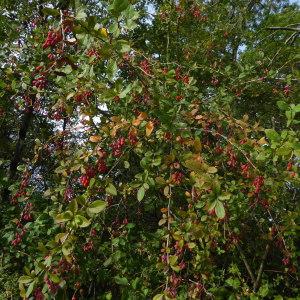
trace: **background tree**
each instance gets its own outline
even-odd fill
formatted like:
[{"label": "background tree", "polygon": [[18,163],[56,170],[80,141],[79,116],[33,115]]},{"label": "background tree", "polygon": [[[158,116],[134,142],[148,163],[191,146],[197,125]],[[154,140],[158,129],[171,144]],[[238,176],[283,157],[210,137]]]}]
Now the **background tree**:
[{"label": "background tree", "polygon": [[297,60],[299,9],[285,1],[210,1],[141,1],[134,3],[117,0],[112,2],[84,1],[60,1],[2,2],[3,24],[2,57],[6,58],[1,67],[1,114],[3,125],[1,132],[2,211],[1,237],[3,274],[0,282],[4,297],[18,297],[13,283],[18,276],[21,298],[44,299],[186,299],[283,298],[296,299],[299,293],[297,285],[299,278],[299,243],[297,239],[299,219],[298,189],[299,123],[299,97]]}]

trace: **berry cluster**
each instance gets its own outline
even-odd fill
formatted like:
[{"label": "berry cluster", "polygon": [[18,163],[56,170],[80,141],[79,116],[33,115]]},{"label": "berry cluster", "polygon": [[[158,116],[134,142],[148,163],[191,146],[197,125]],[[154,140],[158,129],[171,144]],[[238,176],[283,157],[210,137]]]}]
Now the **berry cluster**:
[{"label": "berry cluster", "polygon": [[55,60],[56,57],[55,56],[53,53],[49,53],[47,56],[49,60]]},{"label": "berry cluster", "polygon": [[180,102],[183,98],[183,96],[181,95],[176,95],[176,101]]},{"label": "berry cluster", "polygon": [[123,137],[121,137],[119,138],[111,144],[112,149],[113,151],[112,150],[112,155],[115,157],[120,157],[122,154],[122,149],[125,144],[125,138]]},{"label": "berry cluster", "polygon": [[71,199],[72,201],[74,195],[74,191],[73,191],[72,187],[69,186],[69,188],[68,186],[64,193],[64,200],[67,202],[71,202]]},{"label": "berry cluster", "polygon": [[49,47],[53,47],[54,46],[61,41],[62,41],[62,35],[60,31],[49,31],[46,39],[42,47],[45,49]]},{"label": "berry cluster", "polygon": [[241,164],[241,171],[242,175],[246,178],[249,178],[250,177],[249,170],[250,165],[247,163],[245,164]]},{"label": "berry cluster", "polygon": [[195,6],[191,8],[191,12],[194,18],[196,18],[201,19],[201,9],[200,11],[199,7]]},{"label": "berry cluster", "polygon": [[237,158],[236,154],[231,150],[233,149],[230,149],[227,151],[227,155],[229,155],[229,160],[227,162],[228,166],[233,167],[231,168],[235,168],[237,164]]},{"label": "berry cluster", "polygon": [[79,178],[80,183],[86,188],[89,186],[90,180],[92,178],[96,175],[96,171],[95,168],[91,167],[87,167],[86,169],[86,173]]},{"label": "berry cluster", "polygon": [[86,175],[82,175],[79,179],[81,184],[86,188],[88,187],[90,182],[90,178]]},{"label": "berry cluster", "polygon": [[187,75],[183,75],[181,74],[181,70],[178,66],[175,70],[175,79],[178,81],[182,80],[180,81],[184,82],[182,83],[189,84],[190,80],[189,76]]},{"label": "berry cluster", "polygon": [[287,171],[291,171],[293,166],[293,164],[290,160],[290,162],[288,162],[287,167]]},{"label": "berry cluster", "polygon": [[291,91],[291,87],[288,85],[287,84],[284,88],[283,93],[284,91],[285,96],[288,96],[289,95]]},{"label": "berry cluster", "polygon": [[49,113],[49,118],[50,118],[57,121],[62,120],[64,118],[65,110],[63,107],[60,107],[58,108],[50,114]]},{"label": "berry cluster", "polygon": [[264,177],[262,176],[258,176],[254,179],[253,184],[254,188],[255,186],[255,190],[254,192],[255,194],[259,194],[260,191],[262,186],[263,186],[264,182]]},{"label": "berry cluster", "polygon": [[76,103],[77,102],[78,103],[88,104],[89,103],[89,99],[92,95],[92,92],[90,91],[84,91],[79,93],[75,96]]},{"label": "berry cluster", "polygon": [[140,63],[140,66],[146,74],[150,74],[151,72],[151,70],[148,60],[144,59],[146,60],[142,60]]},{"label": "berry cluster", "polygon": [[108,169],[108,168],[104,159],[100,159],[98,162],[97,167],[98,172],[101,174],[103,174],[107,173]]},{"label": "berry cluster", "polygon": [[182,82],[186,84],[189,84],[190,80],[189,76],[188,75],[184,75],[182,78]]},{"label": "berry cluster", "polygon": [[100,57],[100,56],[99,52],[95,49],[89,49],[86,54],[87,54],[88,57],[95,57],[97,59],[101,58]]},{"label": "berry cluster", "polygon": [[33,219],[31,212],[33,206],[32,203],[27,203],[21,215],[21,220],[28,222],[32,221]]},{"label": "berry cluster", "polygon": [[35,289],[34,294],[34,299],[37,300],[44,300],[45,298],[44,299],[44,294],[42,293],[42,289],[39,287]]},{"label": "berry cluster", "polygon": [[87,242],[83,245],[83,250],[84,252],[88,252],[92,251],[94,246],[92,241],[91,240]]},{"label": "berry cluster", "polygon": [[175,172],[171,175],[171,179],[172,183],[176,184],[180,184],[183,181],[184,175],[182,172],[177,171]]},{"label": "berry cluster", "polygon": [[213,77],[211,81],[211,83],[213,86],[217,86],[219,84],[219,80],[217,78]]},{"label": "berry cluster", "polygon": [[138,143],[138,139],[136,135],[136,131],[135,133],[132,129],[131,131],[129,131],[128,135],[128,139],[131,145],[133,145],[133,146],[137,144]]},{"label": "berry cluster", "polygon": [[97,230],[94,228],[92,228],[90,232],[90,236],[94,236],[93,237],[97,236]]},{"label": "berry cluster", "polygon": [[182,76],[181,75],[181,70],[178,66],[175,71],[175,78],[178,82],[180,80]]},{"label": "berry cluster", "polygon": [[223,149],[222,146],[218,145],[215,147],[215,153],[220,155],[221,154],[223,153]]},{"label": "berry cluster", "polygon": [[25,172],[23,175],[23,177],[19,188],[17,193],[12,197],[11,202],[12,204],[16,204],[19,197],[27,195],[26,194],[26,189],[28,185],[30,177],[30,173],[29,172]]},{"label": "berry cluster", "polygon": [[53,281],[51,280],[46,276],[44,280],[44,281],[47,285],[49,290],[52,294],[56,294],[57,290],[58,292],[59,286],[60,285],[53,283]]},{"label": "berry cluster", "polygon": [[45,88],[47,83],[45,76],[41,76],[32,81],[32,85],[41,90]]},{"label": "berry cluster", "polygon": [[18,231],[15,235],[15,236],[14,240],[10,243],[14,246],[16,246],[21,243],[22,239],[26,232],[26,230],[24,227],[20,233]]}]

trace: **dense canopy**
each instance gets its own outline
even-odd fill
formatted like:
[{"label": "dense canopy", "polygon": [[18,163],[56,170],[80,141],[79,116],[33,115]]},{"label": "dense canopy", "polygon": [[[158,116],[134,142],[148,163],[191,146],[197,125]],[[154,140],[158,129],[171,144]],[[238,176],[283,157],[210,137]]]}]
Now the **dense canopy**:
[{"label": "dense canopy", "polygon": [[26,1],[2,0],[0,20],[0,214],[0,299],[156,299],[299,299],[300,235],[300,180],[299,173],[300,75],[299,67],[300,15],[299,6],[284,0],[165,0],[58,1],[36,0]]}]

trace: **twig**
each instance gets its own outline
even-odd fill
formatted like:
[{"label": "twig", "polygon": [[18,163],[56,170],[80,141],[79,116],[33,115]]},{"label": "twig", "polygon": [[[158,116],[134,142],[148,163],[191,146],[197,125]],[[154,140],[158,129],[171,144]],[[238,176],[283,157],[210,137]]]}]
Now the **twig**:
[{"label": "twig", "polygon": [[296,27],[297,28],[289,27],[283,27],[277,26],[279,27],[269,27],[265,29],[272,30],[284,30],[293,31],[300,32],[300,28]]},{"label": "twig", "polygon": [[253,291],[256,292],[260,282],[263,271],[264,265],[270,248],[270,244],[269,242],[266,246],[264,254],[262,258],[262,259],[258,272],[256,280],[253,287]]},{"label": "twig", "polygon": [[237,244],[236,246],[241,255],[241,258],[244,263],[244,264],[253,283],[254,285],[256,281],[252,271],[247,261],[243,251]]}]

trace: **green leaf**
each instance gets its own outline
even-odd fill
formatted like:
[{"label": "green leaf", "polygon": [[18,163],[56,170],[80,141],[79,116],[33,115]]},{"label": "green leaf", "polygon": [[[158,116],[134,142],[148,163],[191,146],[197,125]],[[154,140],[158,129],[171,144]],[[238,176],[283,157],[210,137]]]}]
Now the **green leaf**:
[{"label": "green leaf", "polygon": [[34,280],[33,283],[32,281],[28,288],[26,292],[26,297],[28,298],[31,294],[34,288],[35,284]]},{"label": "green leaf", "polygon": [[111,10],[117,15],[118,15],[128,7],[129,3],[129,1],[127,0],[114,0],[112,4],[109,8]]},{"label": "green leaf", "polygon": [[109,79],[112,80],[116,74],[117,72],[117,64],[115,60],[109,60],[107,67],[107,74]]},{"label": "green leaf", "polygon": [[154,296],[153,299],[154,300],[163,300],[164,298],[164,294],[158,294]]},{"label": "green leaf", "polygon": [[137,197],[138,201],[140,201],[144,198],[145,192],[145,187],[143,186],[141,186],[138,191],[137,193]]},{"label": "green leaf", "polygon": [[47,8],[43,8],[42,11],[44,15],[59,16],[60,14],[59,10],[46,7]]},{"label": "green leaf", "polygon": [[223,203],[220,201],[216,201],[215,208],[214,206],[216,214],[219,219],[223,219],[225,216],[225,211]]},{"label": "green leaf", "polygon": [[53,281],[55,283],[59,283],[60,282],[60,278],[55,274],[51,274],[50,272],[49,276],[52,282]]},{"label": "green leaf", "polygon": [[33,281],[33,278],[29,276],[24,276],[26,275],[22,276],[21,276],[18,281],[19,281],[19,283],[27,284]]},{"label": "green leaf", "polygon": [[73,199],[69,205],[68,207],[70,211],[74,213],[77,212],[78,208],[78,205],[76,199]]},{"label": "green leaf", "polygon": [[110,183],[109,184],[108,186],[107,186],[105,190],[107,191],[105,192],[111,195],[115,196],[117,195],[117,191],[114,185]]},{"label": "green leaf", "polygon": [[105,201],[99,200],[95,200],[97,201],[92,202],[89,206],[87,210],[90,213],[95,214],[99,213],[104,210],[107,204]]},{"label": "green leaf", "polygon": [[124,40],[118,40],[116,45],[119,52],[124,53],[129,52],[131,48],[128,42]]},{"label": "green leaf", "polygon": [[128,281],[126,277],[122,277],[116,276],[114,278],[116,283],[120,285],[128,285]]},{"label": "green leaf", "polygon": [[281,141],[281,138],[279,134],[273,129],[266,129],[265,131],[266,135],[270,141],[279,142]]},{"label": "green leaf", "polygon": [[280,110],[284,111],[288,110],[289,106],[288,105],[285,101],[277,101],[277,105]]},{"label": "green leaf", "polygon": [[122,98],[126,97],[126,96],[130,91],[132,88],[132,87],[129,83],[126,88],[119,94],[119,97]]},{"label": "green leaf", "polygon": [[76,215],[75,217],[75,221],[76,225],[77,225],[82,228],[87,227],[89,226],[91,222],[83,216],[81,215]]},{"label": "green leaf", "polygon": [[79,12],[77,13],[75,18],[78,20],[85,20],[87,16],[87,14],[83,11],[85,10],[80,9],[82,10],[77,11]]},{"label": "green leaf", "polygon": [[55,220],[57,223],[61,223],[71,220],[73,216],[73,213],[70,211],[66,211],[66,212],[56,215]]}]

